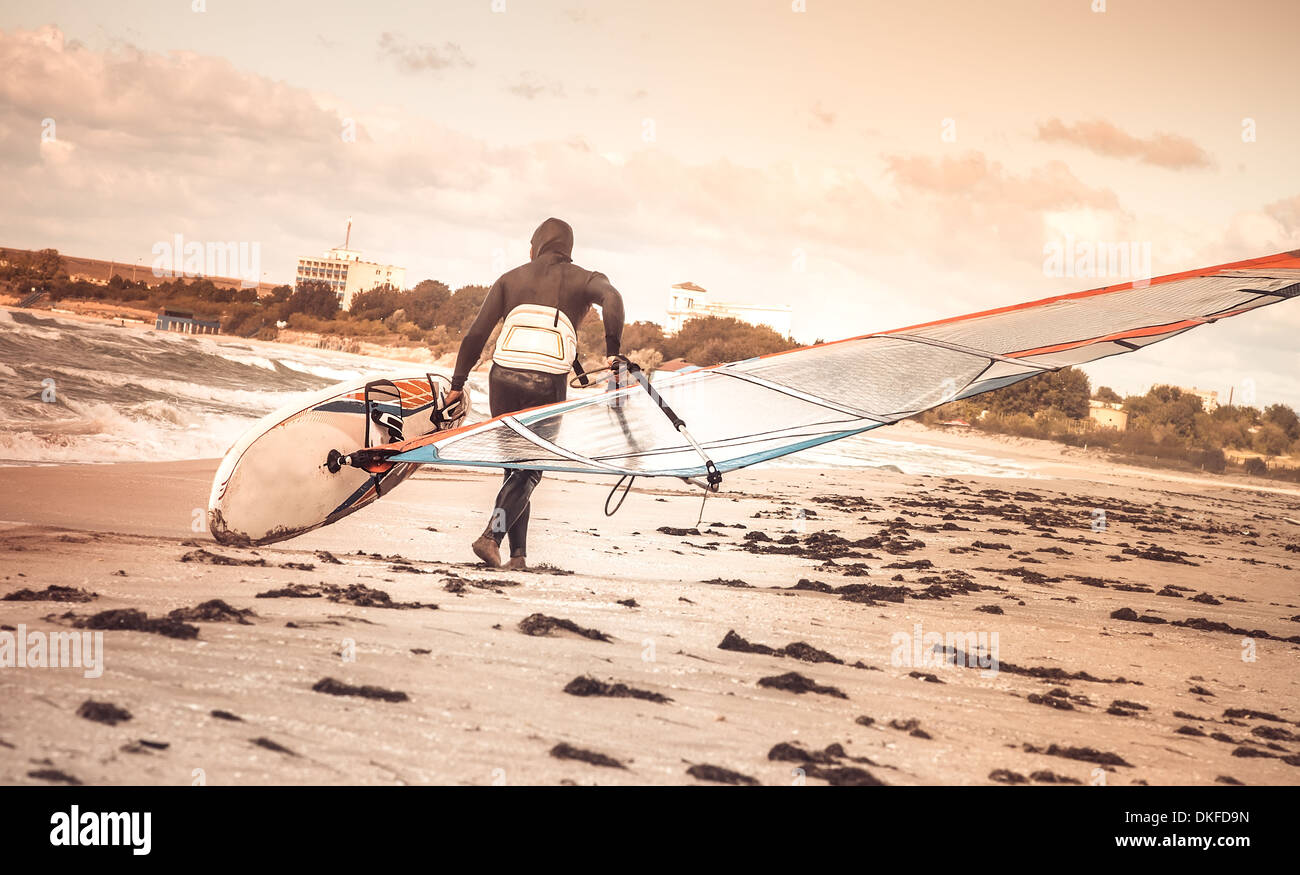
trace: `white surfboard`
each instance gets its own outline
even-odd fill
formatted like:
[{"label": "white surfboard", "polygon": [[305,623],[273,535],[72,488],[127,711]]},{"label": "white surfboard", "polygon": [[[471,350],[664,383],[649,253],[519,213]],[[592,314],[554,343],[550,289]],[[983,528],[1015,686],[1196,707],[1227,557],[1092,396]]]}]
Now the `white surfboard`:
[{"label": "white surfboard", "polygon": [[468,391],[454,409],[441,413],[451,382],[439,375],[405,373],[342,383],[275,410],[251,427],[226,454],[213,482],[207,515],[210,532],[219,543],[231,545],[261,545],[285,540],[331,523],[366,506],[390,491],[412,473],[417,465],[400,463],[377,475],[352,467],[327,464],[332,450],[343,454],[459,426],[469,411]]}]

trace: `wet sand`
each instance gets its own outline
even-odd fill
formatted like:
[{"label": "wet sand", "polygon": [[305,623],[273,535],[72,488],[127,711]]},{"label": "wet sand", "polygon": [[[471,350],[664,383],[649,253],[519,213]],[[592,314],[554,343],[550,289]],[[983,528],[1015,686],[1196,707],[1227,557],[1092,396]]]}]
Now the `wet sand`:
[{"label": "wet sand", "polygon": [[[88,680],[78,668],[0,668],[0,782],[25,783],[681,784],[960,784],[1007,783],[1292,784],[1300,782],[1300,529],[1300,498],[1293,492],[1255,492],[1125,470],[1031,441],[1001,448],[1073,479],[928,478],[877,470],[765,470],[728,475],[730,491],[709,500],[698,528],[699,494],[674,487],[636,489],[614,519],[601,514],[607,482],[548,476],[536,494],[531,559],[540,569],[514,574],[477,566],[467,548],[499,481],[498,473],[424,471],[373,507],[336,525],[272,548],[228,549],[193,528],[217,462],[0,468],[0,599],[0,625],[52,632],[106,626],[104,675]],[[998,671],[952,664],[953,651],[933,653],[923,635],[958,636],[957,659],[983,644],[997,653]],[[54,585],[92,592],[88,601],[55,601]]]}]

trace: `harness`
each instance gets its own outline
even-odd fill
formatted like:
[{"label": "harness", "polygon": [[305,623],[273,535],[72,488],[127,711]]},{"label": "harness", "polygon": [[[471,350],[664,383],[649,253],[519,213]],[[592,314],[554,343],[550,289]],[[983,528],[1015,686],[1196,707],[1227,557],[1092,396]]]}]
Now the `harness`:
[{"label": "harness", "polygon": [[554,374],[568,374],[577,356],[577,334],[570,320],[559,308],[536,304],[521,304],[512,309],[504,320],[492,358],[494,363],[510,368]]}]

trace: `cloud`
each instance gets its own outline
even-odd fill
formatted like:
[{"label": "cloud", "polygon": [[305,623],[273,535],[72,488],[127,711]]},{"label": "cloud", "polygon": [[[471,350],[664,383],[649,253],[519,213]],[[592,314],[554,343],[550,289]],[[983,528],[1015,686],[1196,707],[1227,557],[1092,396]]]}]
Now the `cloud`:
[{"label": "cloud", "polygon": [[528,71],[521,75],[520,80],[516,83],[508,86],[504,89],[509,93],[527,100],[534,100],[542,96],[548,96],[556,98],[563,98],[567,95],[564,86],[558,82],[542,82],[535,73]]},{"label": "cloud", "polygon": [[818,101],[811,110],[814,120],[814,127],[828,128],[833,127],[836,121],[837,115],[832,111],[825,109]]},{"label": "cloud", "polygon": [[[185,53],[91,50],[52,31],[0,33],[0,115],[13,121],[0,129],[0,198],[14,207],[2,233],[45,238],[32,243],[89,247],[88,254],[136,251],[175,232],[265,240],[264,261],[275,272],[334,224],[330,216],[354,214],[364,246],[408,247],[384,256],[407,259],[413,273],[435,270],[424,242],[435,228],[456,230],[437,250],[482,254],[484,274],[448,261],[466,280],[485,281],[492,250],[520,229],[500,227],[501,215],[570,217],[586,242],[610,252],[655,251],[664,263],[729,264],[726,273],[778,271],[767,287],[781,289],[795,247],[842,277],[873,274],[873,259],[901,251],[928,252],[944,240],[944,261],[992,275],[1012,259],[1036,268],[1041,256],[1045,212],[1077,208],[1118,211],[1116,194],[1084,185],[1058,162],[1013,173],[979,153],[940,160],[903,154],[885,158],[899,196],[849,168],[746,167],[726,160],[692,164],[654,147],[625,151],[614,162],[582,140],[554,140],[495,147],[445,124],[400,110],[334,107],[333,98],[237,69],[225,60]],[[59,139],[76,148],[40,147],[41,120],[54,117]],[[347,118],[356,120],[356,143],[341,138]],[[557,86],[524,80],[540,93],[554,93]]]},{"label": "cloud", "polygon": [[1265,205],[1262,211],[1277,221],[1292,237],[1293,242],[1300,246],[1300,195],[1297,195]]},{"label": "cloud", "polygon": [[430,72],[438,72],[457,67],[467,68],[474,66],[457,44],[448,42],[439,47],[429,44],[414,44],[399,36],[385,31],[379,38],[378,43],[379,53],[393,61],[401,72],[411,74]]},{"label": "cloud", "polygon": [[273,138],[292,143],[338,132],[338,117],[322,111],[308,93],[277,81],[239,71],[227,60],[190,52],[146,53],[130,46],[98,54],[75,41],[67,42],[56,28],[48,27],[33,31],[0,32],[0,67],[7,71],[0,81],[0,104],[11,123],[16,119],[54,119],[60,138],[92,145],[121,144],[141,137],[186,140],[185,149],[203,151],[222,134],[236,132],[253,139]]},{"label": "cloud", "polygon": [[1072,126],[1054,118],[1039,124],[1038,139],[1043,142],[1071,144],[1105,157],[1120,158],[1134,158],[1143,163],[1174,170],[1211,168],[1214,163],[1206,151],[1189,138],[1169,133],[1158,133],[1144,139],[1128,134],[1110,122],[1100,120],[1080,122]]},{"label": "cloud", "polygon": [[1089,187],[1077,178],[1062,162],[1052,161],[1019,175],[1012,174],[980,152],[971,151],[962,156],[936,159],[925,156],[892,156],[887,159],[889,169],[901,186],[934,195],[960,198],[982,204],[1009,204],[1036,211],[1058,210],[1085,207],[1106,210],[1119,209],[1118,198],[1110,189]]},{"label": "cloud", "polygon": [[1300,194],[1267,204],[1257,210],[1237,212],[1232,217],[1221,235],[1229,251],[1255,251],[1260,254],[1300,249]]},{"label": "cloud", "polygon": [[[652,146],[610,157],[580,139],[493,146],[443,123],[395,108],[350,108],[327,96],[241,70],[224,60],[187,53],[153,53],[131,48],[100,52],[63,40],[56,31],[0,33],[0,116],[13,121],[0,129],[0,199],[11,207],[0,221],[0,238],[90,255],[130,257],[179,231],[195,239],[262,239],[263,262],[274,276],[285,276],[297,256],[331,243],[345,215],[357,216],[355,239],[364,250],[408,266],[412,282],[431,275],[454,284],[491,281],[493,253],[505,239],[526,238],[535,217],[558,214],[574,223],[582,250],[606,252],[611,272],[638,278],[671,269],[775,303],[794,289],[824,282],[826,296],[844,295],[848,324],[864,309],[859,284],[889,275],[880,265],[900,252],[933,253],[943,240],[943,271],[964,268],[988,277],[1006,271],[1009,260],[1035,270],[1041,258],[1043,212],[1081,205],[1116,210],[1115,194],[1083,185],[1058,163],[1013,173],[978,153],[942,161],[902,154],[887,159],[899,197],[851,168],[750,167],[724,160],[693,164]],[[76,148],[40,147],[41,119],[55,117],[59,138]],[[807,253],[808,273],[792,276],[792,252]],[[899,279],[899,287],[924,281],[914,267]],[[347,119],[356,120],[356,142],[341,138]],[[558,86],[524,80],[545,95]],[[502,225],[501,216],[516,216],[519,227]],[[908,298],[892,299],[901,312]]]},{"label": "cloud", "polygon": [[938,158],[912,155],[892,155],[885,158],[888,173],[898,190],[899,207],[891,222],[894,231],[911,239],[929,238],[931,247],[942,251],[944,259],[959,268],[988,276],[1009,275],[1009,266],[1039,264],[1053,217],[1063,213],[1087,213],[1114,230],[1105,236],[1116,236],[1125,218],[1118,196],[1110,189],[1090,186],[1078,179],[1062,162],[1052,161],[1015,172],[980,152],[972,151],[958,156]]}]

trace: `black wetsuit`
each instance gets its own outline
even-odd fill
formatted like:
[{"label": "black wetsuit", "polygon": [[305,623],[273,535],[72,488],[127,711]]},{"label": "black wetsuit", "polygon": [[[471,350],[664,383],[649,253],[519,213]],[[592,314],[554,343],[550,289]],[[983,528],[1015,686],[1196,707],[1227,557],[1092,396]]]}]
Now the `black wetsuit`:
[{"label": "black wetsuit", "polygon": [[[573,231],[564,221],[549,217],[532,235],[532,261],[504,274],[495,282],[461,345],[451,386],[460,390],[494,327],[517,306],[528,304],[556,307],[568,318],[575,332],[592,305],[600,306],[608,356],[619,354],[624,315],[622,297],[603,274],[583,269],[572,263]],[[568,376],[493,365],[489,377],[490,410],[493,417],[563,400],[566,396]],[[542,475],[538,470],[506,470],[487,531],[499,544],[508,533],[511,556],[525,556],[530,494]]]}]

